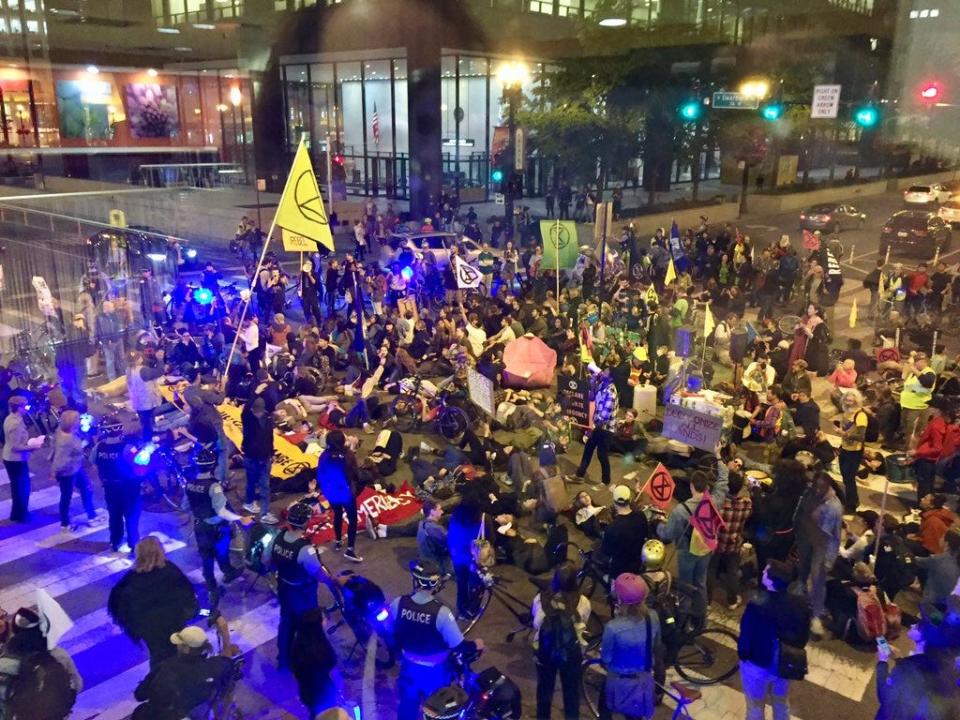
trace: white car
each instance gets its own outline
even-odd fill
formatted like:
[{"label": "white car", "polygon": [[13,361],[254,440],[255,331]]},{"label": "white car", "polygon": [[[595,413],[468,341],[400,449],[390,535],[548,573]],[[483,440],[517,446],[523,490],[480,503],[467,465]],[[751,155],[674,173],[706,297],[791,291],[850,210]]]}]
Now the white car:
[{"label": "white car", "polygon": [[903,192],[904,202],[908,204],[921,205],[939,204],[946,202],[950,199],[951,193],[949,189],[938,183],[918,185],[911,186]]},{"label": "white car", "polygon": [[939,217],[945,221],[955,226],[960,225],[960,197],[949,200],[941,205],[938,212]]}]

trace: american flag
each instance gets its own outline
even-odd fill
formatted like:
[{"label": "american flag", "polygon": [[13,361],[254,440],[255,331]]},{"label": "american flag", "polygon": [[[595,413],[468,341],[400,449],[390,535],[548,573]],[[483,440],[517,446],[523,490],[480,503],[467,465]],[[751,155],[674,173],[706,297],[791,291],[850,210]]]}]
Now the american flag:
[{"label": "american flag", "polygon": [[372,134],[376,145],[379,145],[380,141],[380,124],[378,110],[377,110],[376,102],[374,105],[372,119]]}]

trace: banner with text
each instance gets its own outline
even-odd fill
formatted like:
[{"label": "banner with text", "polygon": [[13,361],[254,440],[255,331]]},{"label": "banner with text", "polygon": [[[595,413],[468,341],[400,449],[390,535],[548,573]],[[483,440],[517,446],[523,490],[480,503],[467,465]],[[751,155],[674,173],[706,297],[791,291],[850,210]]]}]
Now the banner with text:
[{"label": "banner with text", "polygon": [[666,405],[664,419],[663,436],[711,453],[721,438],[723,418],[711,415],[671,403]]}]

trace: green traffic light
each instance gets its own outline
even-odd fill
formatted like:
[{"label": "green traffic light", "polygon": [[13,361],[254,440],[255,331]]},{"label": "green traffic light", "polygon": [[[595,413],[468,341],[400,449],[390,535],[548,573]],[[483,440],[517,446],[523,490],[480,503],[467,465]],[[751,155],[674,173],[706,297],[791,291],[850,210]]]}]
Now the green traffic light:
[{"label": "green traffic light", "polygon": [[504,174],[502,170],[497,169],[492,172],[492,180],[497,183],[502,182],[504,178]]},{"label": "green traffic light", "polygon": [[772,103],[764,106],[762,110],[762,115],[765,120],[770,121],[776,121],[783,115],[783,105],[776,103]]},{"label": "green traffic light", "polygon": [[694,101],[689,101],[681,106],[680,110],[680,114],[683,119],[687,121],[694,121],[698,119],[701,113],[701,103]]},{"label": "green traffic light", "polygon": [[877,109],[871,106],[865,106],[857,109],[854,116],[855,122],[862,127],[869,128],[877,124],[879,117]]}]

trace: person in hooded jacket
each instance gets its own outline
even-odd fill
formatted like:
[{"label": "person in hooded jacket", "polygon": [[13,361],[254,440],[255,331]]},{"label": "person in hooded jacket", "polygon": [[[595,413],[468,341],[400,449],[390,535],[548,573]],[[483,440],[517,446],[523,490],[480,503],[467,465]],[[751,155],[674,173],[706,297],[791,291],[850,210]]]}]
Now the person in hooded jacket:
[{"label": "person in hooded jacket", "polygon": [[356,562],[362,562],[363,558],[357,554],[355,547],[358,521],[356,502],[356,490],[358,482],[358,465],[354,453],[346,447],[346,438],[343,432],[335,429],[326,436],[326,448],[319,458],[317,472],[318,483],[324,495],[331,505],[335,537],[335,548],[339,551],[342,547],[342,523],[344,513],[347,518],[347,547],[344,553],[344,558]]},{"label": "person in hooded jacket", "polygon": [[115,623],[134,641],[146,645],[150,655],[150,666],[153,670],[161,661],[176,654],[176,647],[170,643],[170,635],[183,629],[199,610],[199,604],[193,586],[181,570],[166,558],[163,547],[157,538],[148,536],[135,545],[135,564],[111,590],[108,601],[108,611]]}]

